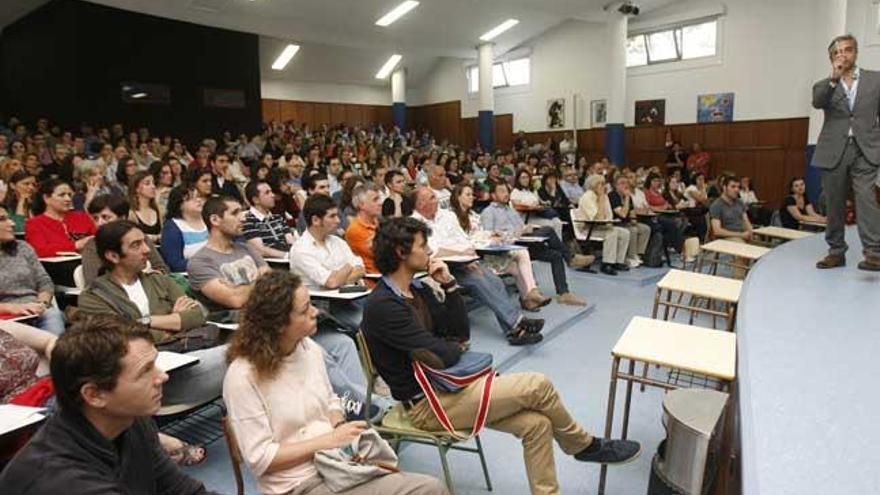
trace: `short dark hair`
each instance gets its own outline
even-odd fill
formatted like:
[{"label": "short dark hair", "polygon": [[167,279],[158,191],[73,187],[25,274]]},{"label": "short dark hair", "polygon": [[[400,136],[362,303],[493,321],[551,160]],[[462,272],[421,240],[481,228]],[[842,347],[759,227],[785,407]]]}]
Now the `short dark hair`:
[{"label": "short dark hair", "polygon": [[125,219],[120,219],[101,226],[97,231],[95,237],[95,243],[96,251],[102,263],[106,269],[112,269],[112,265],[105,256],[107,252],[114,252],[122,257],[122,238],[129,232],[134,229],[140,230],[140,227],[133,222]]},{"label": "short dark hair", "polygon": [[87,212],[92,215],[98,214],[106,208],[113,212],[120,219],[128,218],[130,207],[127,199],[122,194],[103,194],[95,196],[87,208]]},{"label": "short dark hair", "polygon": [[217,215],[222,217],[228,208],[227,203],[231,203],[240,204],[239,200],[233,197],[226,195],[222,196],[211,196],[205,203],[202,210],[202,218],[209,231],[210,231],[212,227],[210,221],[210,216]]},{"label": "short dark hair", "polygon": [[740,179],[738,176],[734,175],[723,175],[720,180],[722,188],[723,187],[727,187],[728,184],[732,182],[740,183]]},{"label": "short dark hair", "polygon": [[168,201],[166,208],[166,214],[165,218],[172,219],[182,218],[182,204],[193,189],[193,188],[185,184],[181,184],[170,191]]},{"label": "short dark hair", "polygon": [[50,363],[50,370],[57,400],[61,408],[72,411],[80,411],[84,403],[80,391],[82,386],[90,382],[95,384],[101,390],[114,390],[122,368],[122,360],[128,352],[128,342],[138,339],[153,343],[152,336],[147,328],[135,322],[113,315],[102,314],[98,315],[79,316],[70,328],[59,337],[52,352]]},{"label": "short dark hair", "polygon": [[405,179],[405,175],[401,171],[396,169],[392,169],[387,172],[384,177],[384,183],[386,186],[390,186],[394,179],[398,176],[403,176]]},{"label": "short dark hair", "polygon": [[255,179],[250,181],[245,187],[245,198],[247,202],[253,205],[253,198],[259,195],[258,186],[261,184],[265,184],[271,188],[271,185],[267,181]]},{"label": "short dark hair", "polygon": [[315,188],[317,181],[328,180],[327,176],[325,174],[318,172],[320,173],[308,174],[302,178],[302,186],[306,191],[310,191]]},{"label": "short dark hair", "polygon": [[383,219],[380,223],[373,240],[372,247],[375,265],[380,272],[384,275],[392,273],[398,269],[402,260],[411,253],[417,233],[422,233],[426,243],[431,234],[431,229],[423,222],[411,217],[396,217]]},{"label": "short dark hair", "polygon": [[508,189],[509,193],[511,189],[508,182],[504,180],[497,180],[495,181],[488,181],[489,187],[489,193],[494,194],[499,186],[503,186]]},{"label": "short dark hair", "polygon": [[833,51],[837,43],[844,41],[850,41],[853,43],[856,53],[858,53],[858,42],[856,38],[851,34],[848,33],[843,35],[837,36],[833,39],[831,41],[827,48],[829,57],[833,57]]},{"label": "short dark hair", "polygon": [[186,172],[186,179],[184,182],[187,186],[191,187],[195,187],[195,185],[199,180],[202,176],[207,175],[212,176],[212,172],[209,168],[199,167],[193,167]]},{"label": "short dark hair", "polygon": [[68,181],[61,179],[51,178],[40,182],[39,189],[33,197],[33,200],[31,209],[34,215],[38,215],[44,213],[47,207],[44,196],[51,196],[57,188],[63,185],[71,186]]},{"label": "short dark hair", "polygon": [[336,203],[328,196],[321,194],[308,196],[303,207],[303,214],[307,227],[310,227],[312,218],[316,216],[322,219],[326,215],[328,211],[337,207]]}]

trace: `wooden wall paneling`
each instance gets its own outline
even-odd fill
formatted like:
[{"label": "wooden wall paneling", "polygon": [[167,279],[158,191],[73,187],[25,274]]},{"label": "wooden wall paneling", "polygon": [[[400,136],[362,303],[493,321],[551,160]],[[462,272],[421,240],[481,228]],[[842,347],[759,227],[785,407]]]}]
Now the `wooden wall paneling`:
[{"label": "wooden wall paneling", "polygon": [[[475,145],[479,140],[478,117],[472,117],[470,118],[462,118],[460,124],[460,145],[468,149]],[[496,137],[496,145],[498,144],[497,135]]]},{"label": "wooden wall paneling", "polygon": [[771,150],[760,150],[755,153],[755,174],[750,176],[755,184],[761,184],[761,199],[769,202],[771,206],[776,207],[780,206],[782,198],[781,192],[784,188],[784,184],[786,180],[784,173],[786,153],[784,149],[775,149]]},{"label": "wooden wall paneling", "polygon": [[315,109],[315,104],[311,102],[301,102],[297,107],[299,120],[313,128],[318,127],[316,126]]},{"label": "wooden wall paneling", "polygon": [[262,122],[267,123],[273,121],[277,121],[281,120],[281,100],[276,100],[265,99],[261,101]]},{"label": "wooden wall paneling", "polygon": [[282,122],[286,122],[292,120],[296,121],[297,119],[296,110],[297,106],[297,102],[287,101],[281,101],[279,105],[279,118]]},{"label": "wooden wall paneling", "polygon": [[640,150],[647,150],[655,147],[655,129],[652,127],[635,127],[630,130],[633,136],[633,147]]},{"label": "wooden wall paneling", "polygon": [[392,111],[390,106],[378,106],[376,111],[377,115],[376,121],[386,126],[390,126],[393,124],[393,120]]},{"label": "wooden wall paneling", "polygon": [[[495,115],[494,130],[496,147],[503,150],[507,150],[513,147],[513,114],[503,114],[501,115]],[[474,140],[473,138],[468,141],[463,133],[461,145],[469,146]],[[462,126],[462,131],[464,131],[464,126]]]},{"label": "wooden wall paneling", "polygon": [[755,122],[754,125],[757,136],[757,145],[761,147],[773,147],[784,148],[788,139],[788,122],[784,120],[773,120],[771,121]]},{"label": "wooden wall paneling", "polygon": [[723,150],[716,150],[710,151],[711,158],[709,164],[709,172],[711,177],[716,177],[721,171],[729,169],[727,165],[728,161],[727,151],[722,149]]},{"label": "wooden wall paneling", "polygon": [[727,134],[726,130],[728,123],[712,123],[710,124],[704,124],[703,133],[703,146],[707,151],[722,150],[727,148]]},{"label": "wooden wall paneling", "polygon": [[345,104],[335,103],[326,104],[329,108],[330,115],[327,124],[334,124],[343,123],[350,124],[352,123],[347,121],[346,106]]},{"label": "wooden wall paneling", "polygon": [[787,148],[805,150],[807,145],[808,138],[809,118],[799,118],[797,119],[792,119],[787,121],[788,135],[787,144]]},{"label": "wooden wall paneling", "polygon": [[314,106],[314,118],[313,116],[315,126],[319,126],[325,124],[329,124],[333,122],[331,119],[331,111],[330,106],[326,103],[315,103]]},{"label": "wooden wall paneling", "polygon": [[755,122],[735,122],[728,125],[727,129],[728,141],[728,149],[745,148],[752,148],[757,146],[758,141],[757,137],[758,131],[758,127]]},{"label": "wooden wall paneling", "polygon": [[[674,140],[679,141],[686,150],[690,151],[694,142],[702,144],[704,140],[704,124],[688,124],[677,126],[673,131]],[[665,143],[665,134],[664,136],[664,145]]]},{"label": "wooden wall paneling", "polygon": [[751,177],[755,176],[756,151],[752,150],[734,150],[732,149],[727,151],[728,159],[725,167],[718,170],[716,173],[731,172],[737,175],[747,175]]}]

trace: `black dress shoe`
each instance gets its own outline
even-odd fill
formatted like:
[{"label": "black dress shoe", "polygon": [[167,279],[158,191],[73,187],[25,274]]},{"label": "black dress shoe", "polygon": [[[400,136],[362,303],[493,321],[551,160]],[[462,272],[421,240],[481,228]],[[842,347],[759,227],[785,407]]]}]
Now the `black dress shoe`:
[{"label": "black dress shoe", "polygon": [[616,263],[618,264],[614,264],[614,266],[615,270],[620,271],[626,272],[630,270],[630,268],[627,264],[623,263]]},{"label": "black dress shoe", "polygon": [[507,335],[507,339],[510,345],[516,346],[531,345],[539,343],[543,340],[543,336],[539,334],[530,333],[524,330],[519,332],[515,331]]},{"label": "black dress shoe", "polygon": [[527,318],[523,317],[518,325],[514,331],[515,334],[520,330],[524,330],[528,333],[535,334],[540,333],[544,327],[545,321],[544,319],[537,319]]},{"label": "black dress shoe", "polygon": [[608,275],[615,276],[617,275],[617,271],[612,264],[603,263],[600,268],[600,271],[604,274]]},{"label": "black dress shoe", "polygon": [[595,437],[589,447],[573,455],[578,460],[584,462],[590,462],[602,464],[622,464],[633,460],[638,457],[641,451],[641,445],[637,442],[629,440],[611,440]]}]

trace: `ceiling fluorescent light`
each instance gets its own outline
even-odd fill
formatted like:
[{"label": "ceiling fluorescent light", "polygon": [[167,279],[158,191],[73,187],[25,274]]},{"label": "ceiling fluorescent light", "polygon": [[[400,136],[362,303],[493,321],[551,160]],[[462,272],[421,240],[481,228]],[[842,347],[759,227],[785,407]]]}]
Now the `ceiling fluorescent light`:
[{"label": "ceiling fluorescent light", "polygon": [[419,5],[419,1],[410,0],[406,0],[390,11],[374,23],[379,26],[386,27],[394,22]]},{"label": "ceiling fluorescent light", "polygon": [[493,39],[502,33],[506,31],[519,23],[519,20],[515,19],[508,19],[502,23],[491,30],[482,35],[479,39],[483,41],[489,41]]},{"label": "ceiling fluorescent light", "polygon": [[275,70],[283,70],[287,65],[300,48],[299,45],[292,44],[288,44],[282,52],[278,57],[273,64],[271,68]]},{"label": "ceiling fluorescent light", "polygon": [[387,78],[393,69],[395,68],[402,58],[402,55],[394,54],[386,62],[379,70],[375,77],[378,79],[383,79]]},{"label": "ceiling fluorescent light", "polygon": [[144,98],[148,96],[148,94],[143,92],[139,92],[141,93],[136,93],[131,95],[131,98],[138,99]]}]

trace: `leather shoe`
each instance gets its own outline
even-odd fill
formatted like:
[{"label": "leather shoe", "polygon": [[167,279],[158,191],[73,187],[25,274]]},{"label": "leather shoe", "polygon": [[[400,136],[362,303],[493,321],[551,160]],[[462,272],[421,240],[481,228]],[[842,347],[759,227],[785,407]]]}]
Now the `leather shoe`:
[{"label": "leather shoe", "polygon": [[821,269],[827,269],[845,266],[846,262],[845,257],[841,255],[832,255],[827,255],[816,263],[816,268]]},{"label": "leather shoe", "polygon": [[600,268],[600,271],[604,274],[612,276],[616,276],[617,275],[617,271],[612,264],[603,263]]},{"label": "leather shoe", "polygon": [[630,269],[629,265],[625,263],[618,263],[614,265],[614,268],[619,272],[623,271],[624,272],[629,271]]},{"label": "leather shoe", "polygon": [[872,271],[880,271],[880,256],[871,255],[867,255],[864,260],[859,263],[857,267],[861,270]]}]

